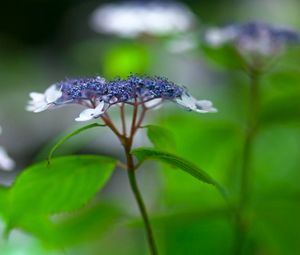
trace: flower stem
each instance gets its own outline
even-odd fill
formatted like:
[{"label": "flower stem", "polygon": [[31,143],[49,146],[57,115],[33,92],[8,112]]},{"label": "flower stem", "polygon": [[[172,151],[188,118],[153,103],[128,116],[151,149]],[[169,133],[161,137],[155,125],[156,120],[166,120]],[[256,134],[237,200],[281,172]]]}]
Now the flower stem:
[{"label": "flower stem", "polygon": [[116,135],[119,139],[124,149],[126,157],[126,169],[129,181],[130,186],[142,217],[144,223],[151,255],[158,255],[158,253],[155,242],[149,219],[143,199],[138,187],[135,172],[136,169],[131,151],[134,138],[136,132],[140,127],[144,118],[146,110],[147,110],[143,104],[142,107],[142,111],[138,119],[138,110],[139,105],[137,101],[135,101],[134,105],[131,127],[129,131],[129,135],[127,137],[126,126],[125,114],[124,104],[120,108],[122,129],[123,133],[120,133],[111,121],[108,115],[101,117],[106,124]]},{"label": "flower stem", "polygon": [[127,172],[130,185],[131,188],[138,206],[144,222],[148,242],[151,254],[153,255],[157,255],[158,254],[154,238],[149,219],[147,213],[146,208],[137,184],[134,167],[133,165],[132,155],[130,153],[129,157],[130,163],[128,163],[128,167],[132,167],[134,168],[128,168]]},{"label": "flower stem", "polygon": [[249,73],[250,79],[250,90],[248,112],[248,116],[246,128],[245,136],[242,159],[242,163],[240,185],[240,196],[239,200],[236,214],[235,247],[235,254],[238,255],[243,254],[243,249],[245,241],[247,229],[247,224],[244,217],[245,210],[247,205],[249,201],[250,190],[251,172],[251,155],[253,146],[253,142],[256,134],[258,121],[258,117],[260,105],[259,81],[260,75],[259,71],[255,69],[251,68]]},{"label": "flower stem", "polygon": [[243,155],[242,169],[241,180],[241,187],[240,207],[243,209],[248,202],[249,196],[251,167],[251,154],[253,145],[253,141],[255,137],[257,129],[257,124],[260,104],[259,85],[259,72],[255,70],[251,70],[250,75],[251,82],[250,87],[250,93],[248,115],[247,125],[246,129],[244,146]]}]

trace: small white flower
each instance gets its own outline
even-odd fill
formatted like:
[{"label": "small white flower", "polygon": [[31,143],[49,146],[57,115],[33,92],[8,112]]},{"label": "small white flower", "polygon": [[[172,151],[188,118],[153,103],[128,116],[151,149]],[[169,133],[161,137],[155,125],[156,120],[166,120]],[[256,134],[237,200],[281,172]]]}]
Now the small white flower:
[{"label": "small white flower", "polygon": [[[4,148],[0,146],[0,169],[4,170],[9,171],[13,169],[15,165],[15,163],[8,155]],[[0,125],[0,134],[2,133],[2,129]]]},{"label": "small white flower", "polygon": [[217,109],[213,107],[213,105],[211,101],[207,100],[198,100],[193,97],[187,93],[182,93],[184,94],[180,97],[182,98],[177,98],[175,101],[180,105],[191,111],[199,112],[200,113],[217,112]]},{"label": "small white flower", "polygon": [[87,109],[81,112],[78,118],[77,118],[74,120],[80,122],[87,121],[97,118],[102,115],[105,111],[105,104],[102,100],[97,106],[96,108],[92,109]]},{"label": "small white flower", "polygon": [[38,93],[34,92],[30,93],[31,100],[29,101],[27,106],[26,109],[27,111],[31,111],[36,113],[41,112],[46,110],[50,107],[53,106],[53,103],[62,96],[62,92],[58,89],[56,85],[52,85],[43,93]]}]

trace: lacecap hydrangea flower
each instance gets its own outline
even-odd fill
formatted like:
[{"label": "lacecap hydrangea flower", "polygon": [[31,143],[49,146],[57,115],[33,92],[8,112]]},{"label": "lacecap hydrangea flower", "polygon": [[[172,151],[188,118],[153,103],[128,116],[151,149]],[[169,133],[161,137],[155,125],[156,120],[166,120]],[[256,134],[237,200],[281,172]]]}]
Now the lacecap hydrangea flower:
[{"label": "lacecap hydrangea flower", "polygon": [[135,38],[143,34],[146,34],[156,36],[160,36],[183,32],[187,31],[193,26],[196,21],[196,19],[191,11],[183,4],[170,1],[169,2],[149,1],[129,1],[127,2],[102,5],[94,11],[91,17],[91,25],[94,30],[98,32],[112,34],[122,37],[129,38]]},{"label": "lacecap hydrangea flower", "polygon": [[34,92],[30,93],[31,100],[28,102],[27,111],[38,112],[70,104],[78,104],[88,108],[81,112],[76,121],[88,121],[99,117],[107,111],[112,106],[117,104],[142,105],[147,108],[151,108],[160,104],[166,100],[172,101],[191,111],[202,113],[213,112],[217,112],[209,100],[197,100],[189,94],[186,88],[177,85],[165,78],[159,77],[151,77],[131,75],[126,79],[122,79],[118,78],[107,82],[104,78],[98,76],[92,78],[70,79],[62,81],[50,86],[44,93],[38,93]]},{"label": "lacecap hydrangea flower", "polygon": [[254,22],[250,22],[245,24],[235,24],[226,26],[222,28],[212,28],[206,31],[205,35],[205,39],[206,43],[212,47],[220,47],[226,44],[229,44],[234,46],[242,56],[249,57],[271,57],[276,55],[282,52],[287,45],[298,44],[300,43],[300,35],[296,32],[291,29],[278,27],[263,23]]},{"label": "lacecap hydrangea flower", "polygon": [[[15,165],[15,163],[8,155],[6,151],[3,147],[0,146],[0,169],[3,170],[9,171],[13,169]],[[0,134],[2,133],[2,129],[0,125]]]}]

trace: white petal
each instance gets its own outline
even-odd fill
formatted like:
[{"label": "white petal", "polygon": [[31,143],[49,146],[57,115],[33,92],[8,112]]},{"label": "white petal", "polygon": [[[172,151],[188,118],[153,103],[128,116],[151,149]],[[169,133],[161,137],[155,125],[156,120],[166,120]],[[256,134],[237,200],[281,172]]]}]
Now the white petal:
[{"label": "white petal", "polygon": [[30,92],[30,97],[33,99],[29,101],[27,106],[26,109],[27,111],[38,112],[42,111],[46,109],[47,103],[45,100],[45,98],[44,94],[33,92],[31,94]]},{"label": "white petal", "polygon": [[[46,104],[42,104],[38,106],[35,105],[35,107],[33,111],[35,113],[43,112],[44,111],[48,109],[50,105]],[[30,108],[30,106],[26,107],[29,108]]]},{"label": "white petal", "polygon": [[155,110],[160,108],[161,106],[162,99],[161,98],[158,98],[151,100],[145,103],[145,107],[148,108],[150,108],[155,107],[152,109],[156,109]]},{"label": "white petal", "polygon": [[217,112],[217,109],[213,107],[213,103],[211,101],[207,100],[199,100],[199,102],[198,100],[196,104],[197,110],[195,111],[202,113],[213,112]]},{"label": "white petal", "polygon": [[45,99],[47,103],[52,103],[56,101],[56,100],[62,96],[62,91],[59,89],[58,89],[56,85],[53,85],[49,87],[45,92]]},{"label": "white petal", "polygon": [[87,109],[80,113],[79,117],[74,120],[78,121],[88,121],[97,118],[102,114],[105,112],[105,104],[102,100],[97,106],[95,109]]},{"label": "white petal", "polygon": [[29,94],[32,99],[32,101],[43,101],[45,97],[44,94],[35,92],[32,92]]},{"label": "white petal", "polygon": [[0,168],[3,170],[9,171],[13,169],[15,165],[15,163],[7,154],[5,150],[1,147],[0,148]]},{"label": "white petal", "polygon": [[79,116],[79,117],[74,120],[76,121],[80,121],[78,122],[87,121],[94,119],[94,115],[95,109],[87,109],[83,111],[82,111]]},{"label": "white petal", "polygon": [[104,110],[105,106],[104,108],[105,105],[104,101],[101,101],[94,110],[94,118],[96,118],[103,114],[105,112]]},{"label": "white petal", "polygon": [[97,106],[96,108],[92,109],[87,109],[80,113],[79,117],[74,120],[79,121],[86,121],[91,120],[97,118],[105,112],[107,107],[104,106],[106,106],[104,102],[102,100]]},{"label": "white petal", "polygon": [[214,108],[212,102],[208,100],[202,100],[198,101],[193,97],[187,93],[184,93],[181,97],[176,99],[176,102],[184,107],[189,110],[201,113],[214,112],[218,111]]},{"label": "white petal", "polygon": [[27,106],[26,109],[28,111],[35,112],[35,113],[44,111],[45,110],[49,108],[49,106],[46,102],[42,101],[36,101],[38,102],[30,101]]},{"label": "white petal", "polygon": [[196,99],[186,93],[185,93],[180,97],[182,98],[178,98],[177,97],[176,102],[179,104],[183,106],[188,109],[193,110],[195,110],[195,105],[197,101]]}]

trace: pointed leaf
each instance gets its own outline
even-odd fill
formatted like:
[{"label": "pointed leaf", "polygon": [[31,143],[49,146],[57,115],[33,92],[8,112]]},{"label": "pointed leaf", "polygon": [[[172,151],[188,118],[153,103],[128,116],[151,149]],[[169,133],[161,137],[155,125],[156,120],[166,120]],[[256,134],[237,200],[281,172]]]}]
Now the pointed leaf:
[{"label": "pointed leaf", "polygon": [[90,124],[78,129],[62,138],[53,146],[48,155],[48,160],[49,164],[55,151],[63,144],[68,140],[74,136],[86,130],[96,127],[102,127],[106,125],[95,123],[92,124]]},{"label": "pointed leaf", "polygon": [[205,183],[210,184],[215,186],[226,200],[227,200],[227,195],[223,187],[215,180],[211,177],[204,171],[192,163],[176,155],[149,148],[140,148],[132,151],[131,153],[137,157],[140,162],[140,164],[145,161],[148,160],[156,160],[169,164],[178,168],[182,170],[191,175],[197,179]]},{"label": "pointed leaf", "polygon": [[73,246],[86,242],[99,239],[107,231],[117,223],[119,218],[122,214],[119,209],[107,204],[102,203],[87,207],[75,213],[70,213],[59,216],[54,220],[46,216],[36,215],[27,215],[27,217],[23,217],[16,227],[24,231],[33,235],[42,241],[46,245],[51,247],[58,248]]},{"label": "pointed leaf", "polygon": [[73,245],[84,242],[92,240],[97,240],[107,231],[118,222],[117,220],[121,215],[120,210],[110,205],[99,204],[90,208],[86,208],[78,213],[72,215],[66,219],[62,220],[57,223],[57,229],[59,240],[63,245]]},{"label": "pointed leaf", "polygon": [[78,209],[88,202],[94,196],[96,192],[102,188],[109,179],[116,164],[116,160],[106,157],[86,155],[82,156],[70,156],[57,158],[53,159],[52,164],[48,165],[44,162],[32,166],[20,174],[10,191],[10,212],[12,216],[20,216],[25,213],[42,214],[48,214],[71,211]]},{"label": "pointed leaf", "polygon": [[144,127],[147,128],[147,134],[150,141],[151,141],[155,148],[165,151],[174,151],[174,149],[176,145],[174,137],[172,133],[167,129],[163,127],[155,125],[148,125]]}]

